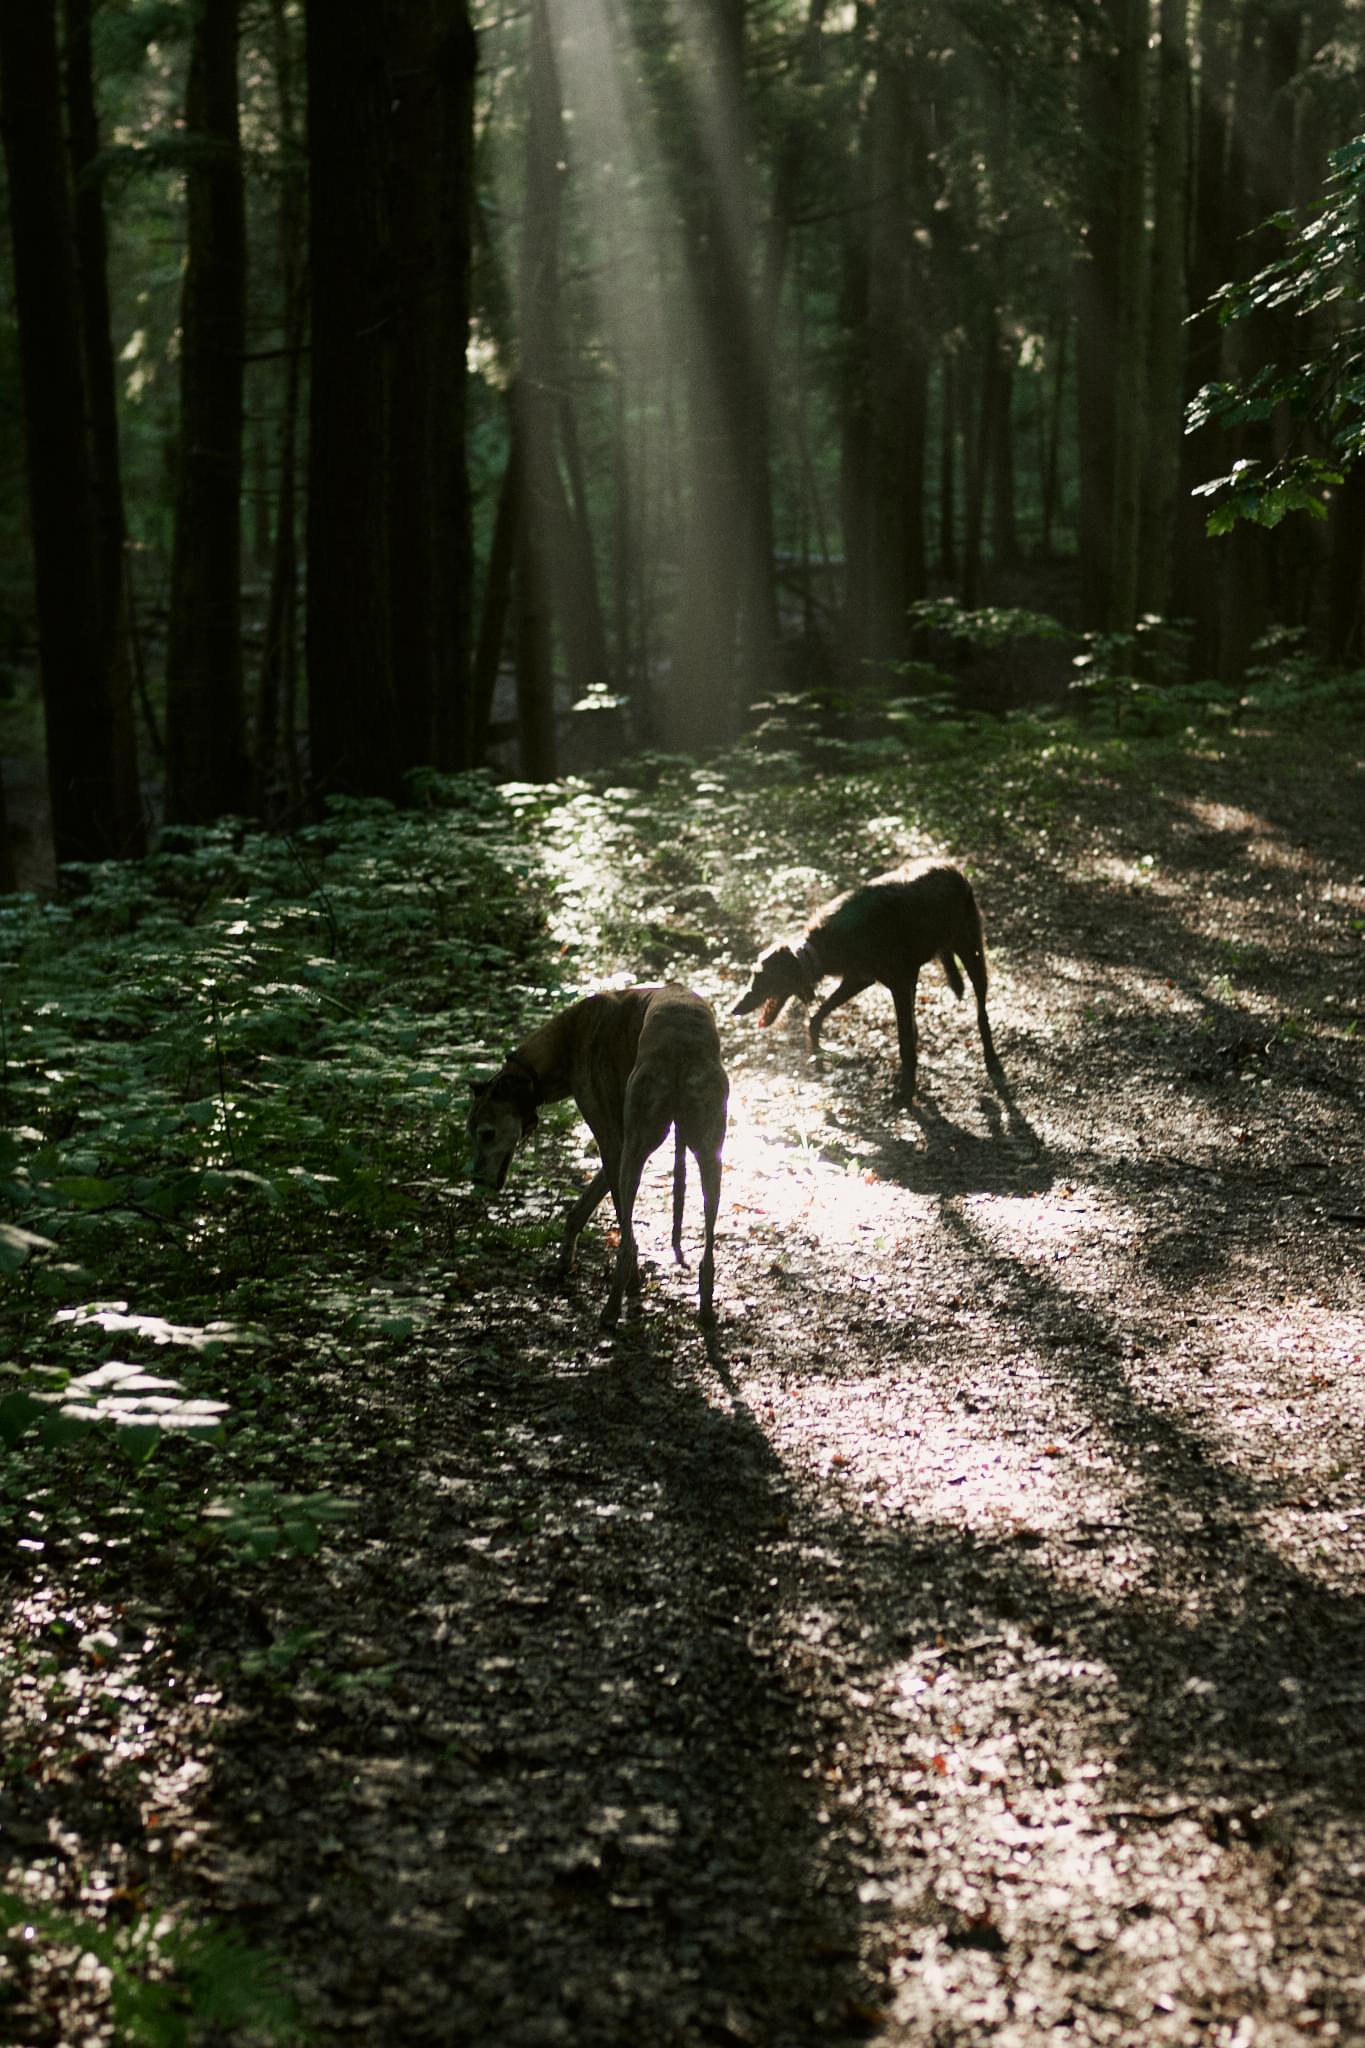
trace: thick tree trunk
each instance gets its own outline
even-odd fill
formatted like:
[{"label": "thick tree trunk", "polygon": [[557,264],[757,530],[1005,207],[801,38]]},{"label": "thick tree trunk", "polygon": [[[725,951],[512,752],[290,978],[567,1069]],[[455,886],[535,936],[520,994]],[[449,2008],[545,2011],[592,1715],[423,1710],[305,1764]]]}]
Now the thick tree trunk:
[{"label": "thick tree trunk", "polygon": [[693,119],[687,141],[690,204],[688,225],[691,320],[688,407],[689,508],[680,582],[668,716],[671,743],[696,751],[734,734],[743,703],[767,681],[774,629],[765,387],[754,345],[755,323],[749,277],[752,229],[744,111],[745,0],[706,0],[696,11],[700,37]]},{"label": "thick tree trunk", "polygon": [[116,688],[111,671],[98,510],[87,429],[86,377],[61,105],[60,76],[53,0],[0,0],[0,120],[7,162],[39,639],[55,855],[59,863],[136,855],[144,845],[129,694]]},{"label": "thick tree trunk", "polygon": [[473,757],[473,722],[466,670],[469,605],[468,499],[463,454],[463,406],[474,41],[464,0],[310,0],[306,10],[310,180],[310,361],[307,646],[310,745],[314,788],[401,797],[407,768],[459,764]]},{"label": "thick tree trunk", "polygon": [[187,138],[194,152],[187,174],[187,251],[181,322],[181,398],[178,473],[167,654],[167,818],[183,822],[204,822],[247,805],[250,783],[245,737],[240,625],[242,443],[246,255],[237,89],[238,0],[204,0],[195,18],[186,106]]}]

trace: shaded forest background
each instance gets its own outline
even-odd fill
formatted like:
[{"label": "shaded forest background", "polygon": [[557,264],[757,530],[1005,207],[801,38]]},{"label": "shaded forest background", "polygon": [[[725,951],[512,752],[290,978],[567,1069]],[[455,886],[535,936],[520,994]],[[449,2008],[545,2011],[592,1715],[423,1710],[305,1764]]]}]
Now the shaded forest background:
[{"label": "shaded forest background", "polygon": [[1354,157],[1336,158],[1336,211],[1322,214],[1336,152],[1358,122],[1362,12],[1351,0],[536,0],[501,11],[463,0],[2,0],[0,110],[7,158],[0,256],[0,744],[16,827],[0,886],[31,878],[49,821],[57,861],[137,853],[161,821],[282,820],[331,792],[401,796],[407,775],[489,761],[533,780],[639,749],[697,751],[788,713],[794,697],[847,730],[890,713],[962,705],[1004,713],[1078,685],[1114,691],[1197,680],[1235,690],[1268,647],[1349,665],[1358,660],[1365,470],[1354,466]]}]

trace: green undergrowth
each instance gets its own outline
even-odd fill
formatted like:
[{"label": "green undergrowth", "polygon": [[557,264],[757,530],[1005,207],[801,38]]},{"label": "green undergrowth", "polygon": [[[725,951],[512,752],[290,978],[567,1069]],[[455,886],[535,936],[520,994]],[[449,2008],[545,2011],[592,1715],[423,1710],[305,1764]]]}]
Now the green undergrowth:
[{"label": "green undergrowth", "polygon": [[[891,695],[864,733],[840,736],[837,705],[798,697],[774,702],[749,741],[704,763],[656,754],[548,788],[426,778],[408,809],[351,801],[289,836],[233,824],[167,835],[150,859],[71,873],[60,900],[0,902],[0,1529],[19,1585],[68,1615],[0,1642],[0,1680],[55,1690],[15,1771],[68,1771],[54,1734],[90,1684],[112,1697],[111,1659],[145,1686],[155,1644],[193,1662],[208,1590],[286,1581],[325,1545],[345,1544],[358,1506],[402,1480],[417,1438],[422,1374],[480,1373],[478,1340],[451,1341],[452,1311],[504,1277],[519,1288],[552,1249],[583,1135],[570,1106],[551,1110],[506,1199],[487,1204],[466,1183],[463,1129],[469,1079],[561,1004],[605,979],[678,977],[721,995],[746,973],[754,946],[828,890],[917,850],[1012,867],[1066,859],[1067,836],[1120,785],[1197,787],[1205,772],[1282,773],[1299,747],[1349,745],[1338,699],[1299,691],[1282,665],[1276,685],[1291,704],[1190,705],[1158,731],[1129,716],[978,718]],[[128,1930],[22,1896],[11,1873],[0,1941],[83,1952],[108,1973],[123,2040],[198,2039],[233,1961],[212,1927],[163,1935],[153,1907]],[[235,1686],[324,1693],[384,1686],[389,1675],[287,1610],[282,1626],[236,1652]],[[257,2032],[272,2039],[273,1965],[260,1960]],[[119,1633],[141,1597],[155,1619]]]}]

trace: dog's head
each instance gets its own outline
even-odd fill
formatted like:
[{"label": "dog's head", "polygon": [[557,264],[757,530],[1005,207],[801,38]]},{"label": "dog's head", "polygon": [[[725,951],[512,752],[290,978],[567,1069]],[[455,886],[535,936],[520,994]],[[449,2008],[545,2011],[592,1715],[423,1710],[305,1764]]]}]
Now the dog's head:
[{"label": "dog's head", "polygon": [[749,989],[732,1010],[732,1015],[746,1015],[761,1006],[760,1025],[766,1028],[774,1023],[788,999],[793,997],[808,1004],[814,1000],[815,986],[810,974],[789,945],[778,945],[769,949],[761,958],[754,972]]},{"label": "dog's head", "polygon": [[530,1076],[506,1065],[489,1080],[471,1082],[472,1100],[466,1126],[471,1142],[471,1177],[476,1185],[497,1193],[504,1186],[514,1154],[522,1140],[537,1124],[535,1082]]}]

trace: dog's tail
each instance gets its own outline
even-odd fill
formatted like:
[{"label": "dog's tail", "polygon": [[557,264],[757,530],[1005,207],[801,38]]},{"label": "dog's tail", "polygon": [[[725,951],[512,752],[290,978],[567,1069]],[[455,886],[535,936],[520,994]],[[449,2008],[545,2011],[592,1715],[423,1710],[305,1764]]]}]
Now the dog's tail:
[{"label": "dog's tail", "polygon": [[954,996],[960,1000],[964,993],[964,982],[958,962],[952,951],[945,949],[939,954],[938,958]]},{"label": "dog's tail", "polygon": [[676,1263],[682,1265],[686,1263],[683,1256],[681,1239],[685,1197],[686,1165],[686,1150],[681,1128],[675,1125],[675,1152],[673,1186],[673,1216],[672,1245]]}]

